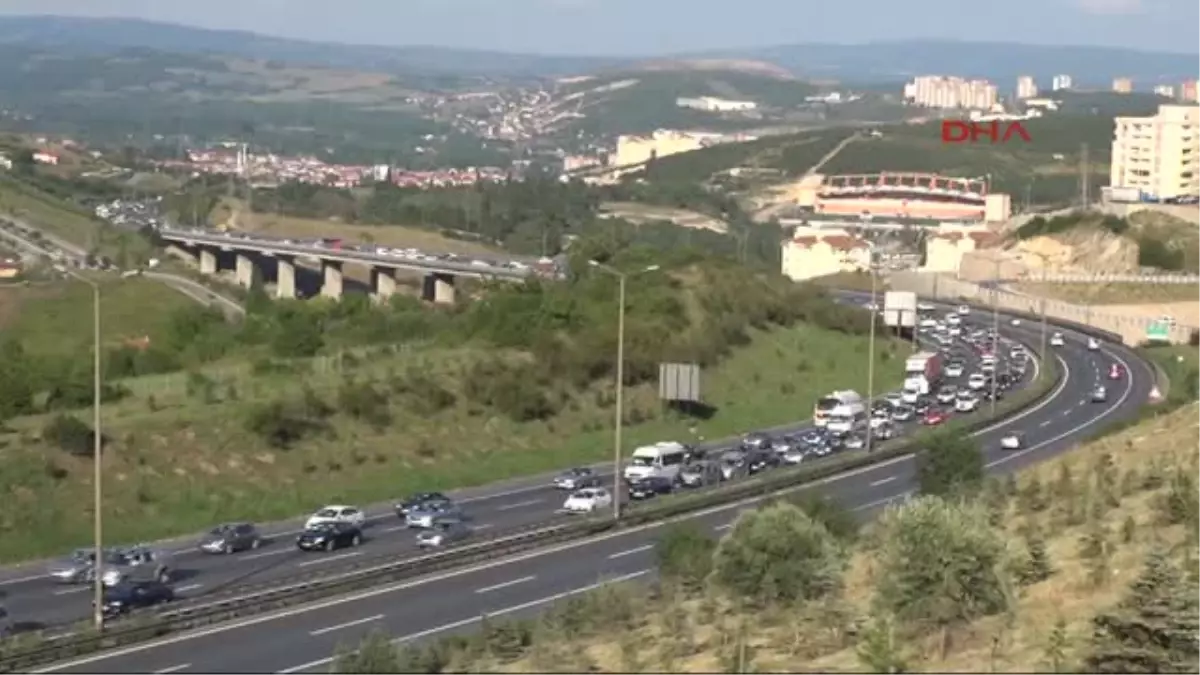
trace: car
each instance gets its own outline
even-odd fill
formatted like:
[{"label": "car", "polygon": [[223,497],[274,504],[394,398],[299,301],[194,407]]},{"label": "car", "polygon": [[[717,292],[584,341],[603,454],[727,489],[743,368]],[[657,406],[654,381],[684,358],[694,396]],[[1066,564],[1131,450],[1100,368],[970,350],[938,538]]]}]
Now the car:
[{"label": "car", "polygon": [[472,533],[472,529],[463,522],[440,524],[432,528],[424,530],[417,535],[416,540],[417,546],[421,549],[443,547],[468,538]]},{"label": "car", "polygon": [[670,478],[654,476],[649,476],[631,481],[628,486],[629,494],[629,498],[637,500],[643,500],[652,498],[662,494],[667,494],[673,491],[674,485]]},{"label": "car", "polygon": [[251,550],[259,548],[263,542],[263,538],[253,524],[247,523],[226,523],[217,526],[202,538],[198,545],[199,550],[205,553],[216,554],[229,554],[246,550]]},{"label": "car", "polygon": [[931,312],[936,309],[934,305],[930,303],[924,302],[919,302],[917,305],[917,310],[920,312]]},{"label": "car", "polygon": [[960,361],[950,361],[945,365],[944,372],[943,370],[945,376],[951,378],[957,378],[963,375],[965,368],[965,364]]},{"label": "car", "polygon": [[984,388],[989,384],[987,376],[982,373],[973,373],[968,379],[968,388],[972,390],[979,390]]},{"label": "car", "polygon": [[723,453],[719,460],[719,467],[722,480],[728,481],[749,475],[748,459],[745,452],[737,450],[732,450]]},{"label": "car", "polygon": [[720,471],[712,462],[694,462],[681,468],[678,478],[680,486],[686,488],[697,488],[716,483],[720,481]]},{"label": "car", "polygon": [[451,501],[431,501],[411,508],[405,518],[405,523],[408,527],[417,528],[430,528],[440,524],[444,524],[452,522],[461,522],[465,519],[460,508]]},{"label": "car", "polygon": [[573,491],[585,487],[592,487],[599,484],[599,478],[592,469],[584,467],[576,467],[564,471],[553,479],[552,484],[556,489]]},{"label": "car", "polygon": [[908,406],[898,406],[893,410],[891,419],[896,422],[908,422],[915,418],[915,408]]},{"label": "car", "polygon": [[782,460],[785,464],[794,466],[802,463],[808,454],[804,449],[794,448],[782,455]]},{"label": "car", "polygon": [[1092,402],[1097,403],[1102,403],[1107,401],[1107,389],[1103,386],[1098,386],[1092,391],[1091,398]]},{"label": "car", "polygon": [[1063,347],[1065,344],[1065,340],[1063,334],[1060,332],[1054,332],[1051,336],[1049,340],[1049,344],[1054,347]]},{"label": "car", "polygon": [[865,446],[865,438],[856,434],[845,437],[844,446],[847,450],[854,450],[863,449]]},{"label": "car", "polygon": [[747,454],[747,466],[748,472],[752,475],[779,466],[780,462],[779,456],[776,453],[768,451],[752,452]]},{"label": "car", "polygon": [[1024,435],[1018,431],[1012,431],[1005,434],[1001,440],[1001,447],[1004,449],[1014,450],[1022,448],[1024,445]]},{"label": "car", "polygon": [[998,401],[1003,400],[1005,396],[1004,389],[997,384],[994,388],[985,388],[981,393],[982,400],[989,401],[995,400]]},{"label": "car", "polygon": [[883,401],[873,404],[873,409],[887,409],[893,406],[899,405],[903,403],[903,394],[900,392],[889,392],[883,396]]},{"label": "car", "polygon": [[102,612],[105,618],[114,618],[132,611],[173,601],[175,596],[174,590],[167,584],[156,581],[124,581],[104,590],[102,597]]},{"label": "car", "polygon": [[873,437],[883,440],[890,440],[896,436],[896,427],[890,420],[888,422],[872,430]]},{"label": "car", "polygon": [[1017,318],[1012,318],[1010,321],[1010,325],[1014,326],[1014,327],[1022,325],[1021,324],[1021,319]]},{"label": "car", "polygon": [[957,386],[951,385],[945,385],[939,389],[936,395],[937,402],[943,404],[949,404],[953,403],[959,391]]},{"label": "car", "polygon": [[[57,582],[67,584],[85,584],[94,582],[95,566],[95,551],[91,549],[77,549],[70,555],[62,559],[50,563],[47,570],[48,575]],[[106,565],[120,555],[118,550],[109,549],[102,552]]]},{"label": "car", "polygon": [[918,327],[927,331],[935,329],[937,326],[937,320],[930,317],[922,318],[918,325]]},{"label": "car", "polygon": [[741,442],[742,449],[754,451],[771,449],[772,444],[772,440],[770,436],[761,432],[753,432],[744,436]]},{"label": "car", "polygon": [[975,397],[969,394],[959,397],[955,402],[955,411],[957,412],[968,413],[973,412],[977,409],[979,400]]},{"label": "car", "polygon": [[171,581],[173,573],[171,556],[169,552],[140,544],[122,550],[118,550],[104,561],[102,576],[102,584],[109,586],[114,586],[124,581],[142,582],[157,581],[165,584]]},{"label": "car", "polygon": [[923,416],[933,407],[934,401],[927,397],[923,397],[913,406],[913,410],[916,416]]},{"label": "car", "polygon": [[1099,341],[1094,338],[1089,338],[1087,342],[1087,349],[1090,351],[1095,351],[1099,350],[1100,346]]},{"label": "car", "polygon": [[412,507],[424,504],[430,502],[451,502],[450,498],[439,492],[426,492],[413,495],[397,503],[394,508],[397,514],[400,518],[404,518]]},{"label": "car", "polygon": [[795,448],[801,447],[803,444],[798,437],[790,435],[779,437],[772,443],[772,451],[781,456]]},{"label": "car", "polygon": [[589,513],[612,505],[613,497],[608,491],[602,488],[586,488],[573,493],[564,501],[563,510],[569,513]]},{"label": "car", "polygon": [[349,522],[326,521],[313,524],[298,535],[296,542],[297,548],[303,551],[331,551],[345,547],[355,547],[362,543],[362,533],[359,526]]},{"label": "car", "polygon": [[936,426],[945,422],[948,418],[947,414],[939,410],[931,409],[921,418],[921,424],[928,426]]},{"label": "car", "polygon": [[317,511],[305,521],[304,529],[309,529],[314,526],[323,523],[346,523],[360,527],[365,524],[365,513],[357,507],[342,505],[329,505]]},{"label": "car", "polygon": [[1118,380],[1122,378],[1124,373],[1123,369],[1121,365],[1114,362],[1109,368],[1108,377],[1111,380]]},{"label": "car", "polygon": [[948,327],[951,326],[957,326],[961,325],[961,319],[959,315],[955,314],[947,314],[944,318],[945,323]]}]

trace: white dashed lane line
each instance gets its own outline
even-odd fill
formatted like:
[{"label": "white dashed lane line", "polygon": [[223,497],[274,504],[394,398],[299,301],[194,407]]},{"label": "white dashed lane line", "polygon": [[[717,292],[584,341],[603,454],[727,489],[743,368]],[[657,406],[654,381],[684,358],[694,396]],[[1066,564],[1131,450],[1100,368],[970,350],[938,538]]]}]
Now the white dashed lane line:
[{"label": "white dashed lane line", "polygon": [[478,589],[474,592],[477,594],[482,594],[532,581],[536,579],[535,574],[520,578]]}]

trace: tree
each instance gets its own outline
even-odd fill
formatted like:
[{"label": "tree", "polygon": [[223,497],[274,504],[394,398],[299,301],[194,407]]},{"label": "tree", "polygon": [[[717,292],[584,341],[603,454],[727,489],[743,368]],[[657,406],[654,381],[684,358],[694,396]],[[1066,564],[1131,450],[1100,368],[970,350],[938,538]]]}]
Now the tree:
[{"label": "tree", "polygon": [[948,645],[949,630],[957,625],[1007,609],[1010,605],[1009,580],[1004,574],[1005,544],[989,523],[986,509],[975,503],[948,502],[939,497],[924,496],[886,511],[879,522],[879,565],[875,601],[880,611],[892,614],[900,621],[914,628],[933,627],[943,630],[943,651]]},{"label": "tree", "polygon": [[730,533],[721,540],[713,556],[713,571],[715,580],[726,589],[750,601],[764,604],[779,601],[809,600],[825,596],[839,587],[847,553],[824,526],[793,505],[776,503],[741,515]]},{"label": "tree", "polygon": [[1028,538],[1027,545],[1027,556],[1017,573],[1021,585],[1032,585],[1048,579],[1053,573],[1053,569],[1050,563],[1044,540],[1037,536]]},{"label": "tree", "polygon": [[931,433],[922,441],[923,448],[916,455],[918,483],[922,494],[946,497],[966,494],[981,487],[985,474],[983,457],[976,442],[962,432],[948,430]]},{"label": "tree", "polygon": [[856,649],[856,654],[860,662],[869,672],[892,675],[907,672],[907,663],[902,650],[902,641],[897,638],[894,621],[891,616],[876,614],[867,625],[861,636]]},{"label": "tree", "polygon": [[21,415],[33,413],[35,375],[31,361],[20,342],[11,338],[0,340],[0,422]]},{"label": "tree", "polygon": [[716,547],[714,539],[691,523],[677,523],[670,525],[656,543],[655,548],[660,573],[664,579],[678,583],[683,589],[691,591],[698,590],[713,568],[713,553]]}]

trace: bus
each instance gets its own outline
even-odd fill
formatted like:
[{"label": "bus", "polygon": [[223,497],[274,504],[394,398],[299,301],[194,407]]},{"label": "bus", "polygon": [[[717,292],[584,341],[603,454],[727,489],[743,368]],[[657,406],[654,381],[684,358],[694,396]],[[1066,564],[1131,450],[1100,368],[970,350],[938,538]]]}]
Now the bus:
[{"label": "bus", "polygon": [[813,417],[814,425],[822,428],[826,426],[831,416],[846,416],[853,417],[866,412],[865,405],[862,396],[852,389],[842,391],[835,391],[819,399],[814,406]]}]

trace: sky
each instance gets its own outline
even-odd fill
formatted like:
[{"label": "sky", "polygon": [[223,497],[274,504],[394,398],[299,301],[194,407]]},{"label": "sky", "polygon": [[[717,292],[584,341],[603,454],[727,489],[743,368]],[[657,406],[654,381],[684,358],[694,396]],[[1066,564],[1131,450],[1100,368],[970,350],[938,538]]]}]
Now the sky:
[{"label": "sky", "polygon": [[817,42],[851,43],[916,38],[1107,46],[1194,53],[1200,48],[1200,4],[1195,0],[1010,0],[975,3],[954,0],[203,0],[2,0],[0,14],[45,14],[142,18],[211,28],[248,30],[278,36],[332,42],[385,45],[433,45],[544,54],[653,55],[714,49]]}]

